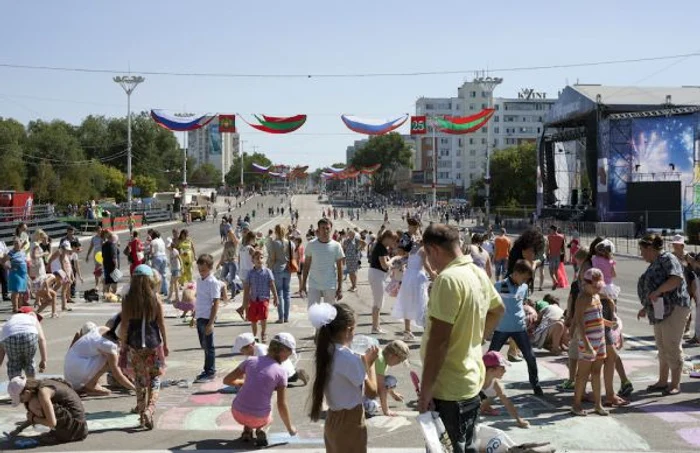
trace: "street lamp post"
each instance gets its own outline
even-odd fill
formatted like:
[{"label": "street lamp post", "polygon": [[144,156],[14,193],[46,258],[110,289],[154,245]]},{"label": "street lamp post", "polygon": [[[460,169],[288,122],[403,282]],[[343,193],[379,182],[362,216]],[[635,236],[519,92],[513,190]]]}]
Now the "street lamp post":
[{"label": "street lamp post", "polygon": [[[183,164],[183,180],[182,184],[183,188],[183,198],[188,185],[187,180],[187,169],[188,147],[188,132],[183,130],[183,155],[184,159]],[[182,112],[184,113],[175,113],[175,117],[190,117],[194,116],[194,113]]]},{"label": "street lamp post", "polygon": [[[486,228],[490,227],[490,188],[491,184],[490,163],[490,153],[492,146],[492,139],[493,127],[489,125],[487,131],[486,167],[485,184],[485,198],[486,220]],[[493,108],[493,93],[497,85],[501,84],[503,80],[502,78],[485,76],[487,77],[479,77],[474,80],[480,85],[481,89],[489,93],[489,108]]]},{"label": "street lamp post", "polygon": [[128,124],[127,141],[127,201],[129,205],[131,205],[133,192],[132,169],[132,151],[131,128],[131,120],[130,97],[136,86],[145,81],[145,78],[141,76],[115,76],[112,80],[121,86],[127,95],[127,120]]},{"label": "street lamp post", "polygon": [[244,149],[243,145],[248,142],[246,141],[248,140],[240,140],[240,162],[241,166],[240,173],[240,186],[241,196],[243,195],[244,185]]}]

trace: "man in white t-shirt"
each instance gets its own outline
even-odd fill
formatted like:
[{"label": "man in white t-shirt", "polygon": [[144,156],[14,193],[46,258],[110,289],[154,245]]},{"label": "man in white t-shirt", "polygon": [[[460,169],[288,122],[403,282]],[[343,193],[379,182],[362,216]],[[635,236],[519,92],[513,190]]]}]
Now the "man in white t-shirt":
[{"label": "man in white t-shirt", "polygon": [[151,232],[151,239],[150,248],[153,266],[161,275],[161,284],[160,293],[166,297],[168,293],[168,278],[167,273],[168,257],[165,243],[160,234],[156,229]]},{"label": "man in white t-shirt", "polygon": [[320,303],[322,298],[327,303],[332,304],[337,300],[342,300],[343,263],[345,256],[340,243],[331,239],[332,222],[325,218],[318,221],[317,239],[310,242],[305,249],[305,259],[300,292],[303,298],[305,292],[308,296],[308,305]]}]

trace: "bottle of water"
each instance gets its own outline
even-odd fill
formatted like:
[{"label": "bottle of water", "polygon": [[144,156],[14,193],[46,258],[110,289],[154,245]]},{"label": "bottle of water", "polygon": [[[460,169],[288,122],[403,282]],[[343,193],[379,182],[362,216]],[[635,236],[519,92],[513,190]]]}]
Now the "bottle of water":
[{"label": "bottle of water", "polygon": [[350,348],[353,352],[357,354],[364,355],[367,350],[368,349],[373,346],[379,346],[379,343],[377,339],[364,335],[355,335],[351,344]]}]

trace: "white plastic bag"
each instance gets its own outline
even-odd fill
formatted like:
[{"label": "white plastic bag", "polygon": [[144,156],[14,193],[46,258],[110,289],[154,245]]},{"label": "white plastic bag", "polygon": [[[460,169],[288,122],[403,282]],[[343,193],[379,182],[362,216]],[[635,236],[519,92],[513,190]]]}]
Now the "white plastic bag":
[{"label": "white plastic bag", "polygon": [[654,312],[654,318],[657,320],[663,320],[664,318],[665,309],[664,304],[664,300],[662,296],[661,296],[652,301],[653,308]]},{"label": "white plastic bag", "polygon": [[421,414],[416,418],[422,431],[428,453],[448,453],[452,451],[451,443],[448,436],[444,425],[437,412],[426,412]]},{"label": "white plastic bag", "polygon": [[475,431],[475,435],[476,439],[475,443],[478,451],[492,453],[507,453],[511,447],[516,445],[514,441],[504,432],[498,429],[482,424],[477,424]]},{"label": "white plastic bag", "polygon": [[123,274],[120,269],[114,269],[110,275],[111,279],[115,282],[119,282],[121,279],[123,275]]}]

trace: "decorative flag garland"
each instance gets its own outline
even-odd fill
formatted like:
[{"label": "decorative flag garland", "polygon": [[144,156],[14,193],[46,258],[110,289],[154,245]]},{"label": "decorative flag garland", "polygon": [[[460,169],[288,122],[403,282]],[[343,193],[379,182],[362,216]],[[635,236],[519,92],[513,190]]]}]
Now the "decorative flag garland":
[{"label": "decorative flag garland", "polygon": [[372,174],[378,171],[381,167],[381,163],[378,163],[373,165],[361,168],[359,173],[366,174]]},{"label": "decorative flag garland", "polygon": [[478,114],[467,117],[456,117],[436,118],[436,125],[439,131],[449,134],[456,135],[462,135],[477,131],[484,126],[488,122],[495,112],[495,109],[485,109]]},{"label": "decorative flag garland", "polygon": [[[162,127],[177,132],[195,130],[205,126],[215,120],[218,125],[217,133],[236,133],[236,114],[204,115],[199,116],[193,115],[182,116],[169,114],[162,110],[154,109],[150,111],[152,119]],[[434,118],[436,128],[441,132],[454,135],[461,135],[477,131],[485,125],[495,113],[495,109],[485,109],[474,115],[463,117],[454,117]],[[382,135],[398,129],[408,120],[410,115],[406,114],[394,119],[387,120],[365,119],[349,115],[341,115],[342,122],[351,130],[358,133],[368,135]],[[280,117],[265,115],[253,115],[259,124],[252,124],[241,117],[245,123],[257,130],[272,134],[286,134],[296,131],[306,123],[307,115],[299,114],[288,117]],[[427,133],[427,116],[411,116],[411,135],[421,135]],[[346,169],[326,169],[331,173],[337,173]],[[267,171],[258,167],[257,171]]]},{"label": "decorative flag garland", "polygon": [[303,126],[308,116],[301,114],[289,117],[276,117],[261,115],[263,116],[253,115],[260,124],[251,124],[242,117],[243,121],[252,127],[263,132],[274,134],[286,134],[295,131]]},{"label": "decorative flag garland", "polygon": [[341,115],[341,119],[349,129],[360,134],[371,135],[382,135],[392,131],[404,124],[409,117],[409,115],[407,114],[389,121],[383,120],[362,119],[354,116],[346,115]]},{"label": "decorative flag garland", "polygon": [[155,110],[151,110],[151,116],[154,121],[162,127],[171,131],[178,132],[195,130],[207,125],[210,122],[217,117],[207,115],[197,116],[193,115],[181,116],[171,115],[162,110],[153,109]]},{"label": "decorative flag garland", "polygon": [[255,163],[250,164],[255,172],[263,173],[267,173],[270,167],[270,166],[265,167],[257,164]]}]

